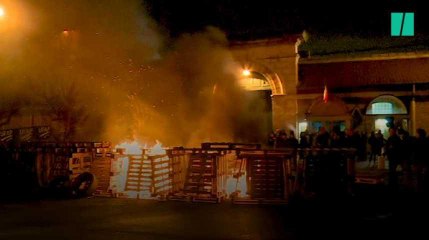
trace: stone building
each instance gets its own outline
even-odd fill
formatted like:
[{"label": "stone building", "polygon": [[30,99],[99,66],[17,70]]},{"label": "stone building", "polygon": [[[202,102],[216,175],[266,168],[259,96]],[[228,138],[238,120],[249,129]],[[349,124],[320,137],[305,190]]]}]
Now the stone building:
[{"label": "stone building", "polygon": [[[390,125],[400,126],[414,134],[416,128],[429,128],[429,52],[409,52],[403,53],[338,55],[309,57],[300,57],[298,51],[301,40],[297,34],[286,38],[232,43],[231,50],[236,61],[240,63],[246,71],[242,80],[249,90],[260,90],[271,91],[273,128],[288,129],[294,129],[298,133],[305,130],[316,131],[322,126],[331,129],[336,126],[342,130],[351,129],[356,129],[363,132],[368,132],[379,129],[387,135],[387,130]],[[258,79],[265,88],[259,88],[254,79]],[[323,95],[326,88],[328,100],[324,102]]]}]

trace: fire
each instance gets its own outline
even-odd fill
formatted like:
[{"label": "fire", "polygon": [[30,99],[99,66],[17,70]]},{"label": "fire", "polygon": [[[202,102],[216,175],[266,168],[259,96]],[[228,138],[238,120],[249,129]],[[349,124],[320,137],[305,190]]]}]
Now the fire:
[{"label": "fire", "polygon": [[154,146],[149,149],[148,150],[147,155],[151,156],[160,155],[164,155],[166,154],[166,150],[163,148],[161,143],[157,140],[156,139],[156,144]]},{"label": "fire", "polygon": [[169,158],[166,154],[166,150],[163,148],[161,143],[157,140],[155,145],[150,148],[147,148],[142,144],[136,141],[131,142],[126,142],[116,145],[116,148],[125,149],[124,155],[120,155],[117,159],[116,168],[116,176],[112,178],[113,186],[115,186],[116,192],[122,196],[128,198],[151,199],[155,197],[154,193],[161,191],[166,191],[171,188],[171,180],[169,177],[170,168],[169,167]]},{"label": "fire", "polygon": [[250,76],[251,75],[251,71],[248,69],[243,69],[242,71],[242,75],[246,77]]},{"label": "fire", "polygon": [[228,177],[226,189],[228,195],[234,195],[237,197],[246,197],[247,195],[247,182],[246,173],[245,168],[246,170],[246,164],[245,160],[241,159],[237,160],[236,164],[232,171]]},{"label": "fire", "polygon": [[5,12],[3,8],[0,6],[0,17],[1,17],[5,16]]},{"label": "fire", "polygon": [[226,186],[227,194],[230,195],[235,195],[239,197],[246,197],[247,195],[247,191],[246,174],[244,171],[241,176],[234,176],[232,177],[230,176],[227,181],[227,188]]},{"label": "fire", "polygon": [[142,150],[145,146],[136,141],[132,141],[134,142],[127,142],[121,143],[115,146],[116,149],[125,149],[125,154],[139,155],[142,154]]}]

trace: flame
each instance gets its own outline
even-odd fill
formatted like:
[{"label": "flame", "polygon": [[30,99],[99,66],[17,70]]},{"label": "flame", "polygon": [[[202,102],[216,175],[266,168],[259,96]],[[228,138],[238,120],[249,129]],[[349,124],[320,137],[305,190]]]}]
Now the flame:
[{"label": "flame", "polygon": [[[169,176],[169,160],[168,156],[161,156],[166,154],[166,150],[163,148],[161,143],[157,140],[155,145],[148,149],[142,144],[136,141],[130,142],[125,142],[117,145],[114,147],[125,149],[125,156],[119,157],[115,163],[115,168],[116,176],[111,178],[111,181],[117,193],[126,198],[151,199],[155,198],[152,194],[154,186],[159,191],[168,191],[171,187],[171,180]],[[131,181],[135,182],[139,177],[141,178],[139,187],[127,187],[127,181]],[[139,168],[139,164],[143,164],[142,172],[137,173],[133,172],[129,172],[129,168],[133,167],[134,169]],[[155,159],[150,160],[146,157],[153,156]],[[143,156],[142,149],[146,149]],[[134,161],[130,162],[132,158]],[[146,168],[150,165],[149,169]],[[138,158],[141,162],[139,163]]]},{"label": "flame", "polygon": [[246,197],[247,195],[247,175],[245,170],[246,168],[246,164],[245,160],[242,159],[237,161],[235,166],[232,171],[228,177],[227,182],[226,191],[228,195],[234,195],[237,197]]},{"label": "flame", "polygon": [[148,149],[147,154],[147,155],[151,156],[160,155],[164,155],[166,154],[166,150],[163,148],[161,143],[157,140],[156,139],[156,144],[152,147]]},{"label": "flame", "polygon": [[125,154],[139,155],[142,154],[142,150],[144,147],[143,145],[136,141],[131,141],[133,142],[124,142],[119,144],[114,147],[118,149],[120,148],[125,149]]},{"label": "flame", "polygon": [[246,176],[246,172],[243,172],[241,176],[237,177],[234,177],[230,176],[227,181],[227,184],[226,191],[228,195],[234,194],[239,197],[246,197],[247,195],[247,189]]}]

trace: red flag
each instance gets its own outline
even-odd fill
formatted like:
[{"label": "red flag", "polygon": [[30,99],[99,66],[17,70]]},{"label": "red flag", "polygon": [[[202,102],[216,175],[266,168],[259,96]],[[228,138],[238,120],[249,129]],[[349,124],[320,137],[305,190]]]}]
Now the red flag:
[{"label": "red flag", "polygon": [[328,92],[327,85],[325,85],[323,96],[323,99],[324,103],[327,103],[328,99]]}]

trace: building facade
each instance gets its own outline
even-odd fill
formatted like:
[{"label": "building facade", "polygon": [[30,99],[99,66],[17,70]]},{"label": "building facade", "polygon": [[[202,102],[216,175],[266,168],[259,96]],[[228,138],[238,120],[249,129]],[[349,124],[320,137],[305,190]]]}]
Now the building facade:
[{"label": "building facade", "polygon": [[[389,126],[399,126],[413,134],[417,128],[429,129],[429,52],[414,52],[400,53],[345,55],[309,57],[300,57],[298,50],[301,39],[297,35],[282,39],[275,39],[232,44],[231,49],[236,61],[253,74],[244,78],[259,78],[269,84],[272,95],[272,106],[273,128],[292,129],[298,133],[307,130],[316,132],[322,127],[329,129],[336,127],[342,130],[351,129],[368,133],[375,130],[380,130],[386,134]],[[328,95],[324,98],[325,91]]]}]

